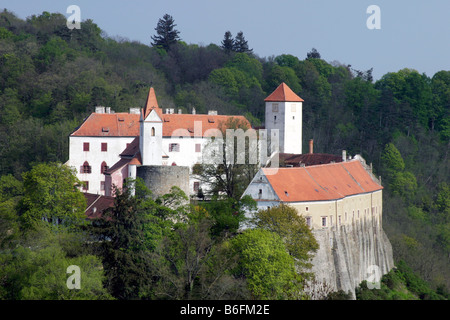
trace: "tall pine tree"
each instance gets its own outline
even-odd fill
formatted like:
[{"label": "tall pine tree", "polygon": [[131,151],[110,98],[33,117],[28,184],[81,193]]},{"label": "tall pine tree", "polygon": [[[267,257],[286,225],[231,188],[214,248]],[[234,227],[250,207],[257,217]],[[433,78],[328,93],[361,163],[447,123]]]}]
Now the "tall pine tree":
[{"label": "tall pine tree", "polygon": [[129,188],[125,187],[121,190],[117,188],[115,191],[115,206],[103,212],[103,216],[94,222],[94,231],[98,238],[100,244],[99,251],[102,260],[106,278],[105,285],[111,295],[118,299],[122,300],[137,299],[148,294],[151,283],[151,278],[149,254],[145,246],[144,226],[147,220],[146,214],[139,205],[139,203],[136,197],[131,196]]},{"label": "tall pine tree", "polygon": [[226,53],[229,53],[234,50],[234,46],[235,42],[230,31],[226,31],[228,32],[225,32],[224,38],[221,43],[222,44],[221,47]]},{"label": "tall pine tree", "polygon": [[171,45],[175,44],[176,42],[180,40],[179,35],[179,30],[174,29],[176,25],[172,16],[168,14],[165,14],[162,19],[159,19],[156,29],[157,35],[151,37],[153,41],[152,44],[154,46],[161,47],[167,51]]},{"label": "tall pine tree", "polygon": [[249,41],[246,41],[242,31],[240,31],[237,35],[234,41],[234,50],[235,52],[244,53],[252,53],[253,49],[249,49],[248,42]]}]

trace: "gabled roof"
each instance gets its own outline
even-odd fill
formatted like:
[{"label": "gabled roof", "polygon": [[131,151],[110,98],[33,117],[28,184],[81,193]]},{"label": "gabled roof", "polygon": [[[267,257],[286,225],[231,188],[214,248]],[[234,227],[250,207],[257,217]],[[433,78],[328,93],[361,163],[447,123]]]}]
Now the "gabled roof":
[{"label": "gabled roof", "polygon": [[163,122],[163,137],[171,137],[176,129],[184,129],[177,132],[177,136],[194,136],[194,126],[195,122],[201,122],[202,132],[199,133],[203,136],[208,129],[220,129],[221,125],[232,119],[242,122],[249,128],[251,127],[249,121],[243,116],[214,115],[198,114],[163,114],[162,108],[159,108],[154,88],[150,88],[145,105],[140,114],[132,113],[93,113],[83,122],[81,126],[74,131],[70,136],[99,136],[122,137],[134,137],[139,136],[140,130],[140,119],[146,119],[153,109]]},{"label": "gabled roof", "polygon": [[302,102],[305,101],[296,94],[283,82],[263,101],[270,102]]},{"label": "gabled roof", "polygon": [[83,193],[86,199],[87,203],[87,207],[85,211],[85,213],[87,217],[87,219],[93,219],[100,218],[104,210],[114,206],[114,197],[94,194],[88,193]]},{"label": "gabled roof", "polygon": [[[251,128],[249,121],[243,116],[213,115],[199,114],[163,114],[163,136],[168,137],[173,136],[194,136],[194,133],[202,135],[200,136],[205,136],[205,132],[210,129],[219,129],[229,121],[234,121],[245,124],[249,128]],[[196,124],[201,126],[201,132],[194,132]]]},{"label": "gabled roof", "polygon": [[272,187],[281,201],[288,202],[323,201],[341,199],[348,196],[381,190],[383,187],[374,181],[358,160],[352,160],[347,162],[333,163],[306,167],[284,168],[278,168],[277,174],[270,174],[271,168],[264,168],[262,169]]},{"label": "gabled roof", "polygon": [[[72,133],[71,136],[89,136],[122,137],[134,137],[139,136],[140,131],[139,114],[117,113],[112,114],[96,113],[92,113],[75,132]],[[212,115],[200,114],[161,114],[160,116],[163,121],[163,137],[171,137],[175,130],[180,129],[185,129],[178,131],[177,136],[194,136],[194,125],[196,121],[201,123],[202,131],[199,133],[203,136],[208,129],[220,129],[220,126],[231,119],[244,122],[250,128],[251,126],[248,120],[243,116]]]},{"label": "gabled roof", "polygon": [[82,124],[79,128],[74,131],[70,136],[93,136],[126,137],[130,137],[139,135],[140,126],[139,121],[139,114],[119,113],[92,113]]}]

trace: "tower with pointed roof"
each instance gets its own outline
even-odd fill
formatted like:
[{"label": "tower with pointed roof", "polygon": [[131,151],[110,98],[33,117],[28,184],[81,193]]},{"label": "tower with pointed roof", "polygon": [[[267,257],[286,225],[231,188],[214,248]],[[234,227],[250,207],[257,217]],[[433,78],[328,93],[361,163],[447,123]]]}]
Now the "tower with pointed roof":
[{"label": "tower with pointed roof", "polygon": [[162,114],[161,110],[158,105],[154,89],[150,88],[145,107],[141,110],[140,121],[140,132],[139,147],[141,155],[142,165],[162,165],[162,140],[163,122],[160,115]]},{"label": "tower with pointed roof", "polygon": [[278,130],[279,140],[279,152],[282,153],[302,154],[302,102],[305,101],[292,91],[285,83],[281,83],[265,100],[265,127],[269,136],[271,135],[271,130]]}]

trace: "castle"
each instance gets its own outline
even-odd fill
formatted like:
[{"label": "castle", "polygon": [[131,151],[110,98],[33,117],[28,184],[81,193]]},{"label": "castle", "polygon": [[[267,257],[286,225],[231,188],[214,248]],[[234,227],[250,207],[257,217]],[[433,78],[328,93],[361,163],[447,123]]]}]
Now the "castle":
[{"label": "castle", "polygon": [[105,107],[99,107],[69,136],[69,158],[67,165],[75,167],[78,179],[83,182],[83,192],[109,196],[113,196],[113,186],[122,187],[123,181],[127,178],[145,177],[149,187],[157,196],[168,192],[173,185],[180,187],[187,195],[195,195],[201,187],[201,182],[192,173],[192,166],[203,161],[203,151],[213,135],[231,120],[243,123],[250,128],[248,120],[242,116],[218,115],[216,111],[211,111],[206,114],[196,114],[195,110],[190,114],[183,114],[170,108],[164,110],[159,107],[154,88],[150,88],[144,108],[131,108],[129,113],[116,113]]},{"label": "castle", "polygon": [[[393,267],[392,248],[382,228],[382,187],[360,155],[350,158],[344,150],[342,156],[313,153],[313,141],[310,140],[309,153],[302,153],[302,110],[304,101],[285,84],[281,83],[265,100],[265,128],[267,136],[276,137],[278,149],[271,157],[279,160],[280,166],[273,168],[263,164],[242,195],[250,195],[257,203],[258,210],[284,203],[291,205],[305,218],[320,246],[312,264],[316,279],[336,290],[340,289],[354,293],[355,287],[361,282],[371,277],[377,281]],[[173,109],[162,110],[158,105],[155,92],[151,87],[144,108],[132,108],[129,113],[115,113],[104,107],[98,107],[70,136],[70,148],[68,165],[76,167],[78,178],[84,182],[83,191],[111,197],[113,185],[121,187],[125,178],[141,177],[156,196],[167,193],[174,184],[179,187],[188,195],[196,194],[201,186],[192,171],[193,165],[203,161],[203,150],[209,141],[208,137],[231,119],[236,119],[251,126],[245,117],[220,115],[213,111],[203,115],[175,113]]]}]

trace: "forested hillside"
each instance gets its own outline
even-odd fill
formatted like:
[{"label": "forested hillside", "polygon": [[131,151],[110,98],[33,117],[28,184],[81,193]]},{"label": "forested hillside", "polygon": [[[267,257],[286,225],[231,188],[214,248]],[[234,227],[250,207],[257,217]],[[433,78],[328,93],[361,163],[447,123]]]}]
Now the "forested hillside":
[{"label": "forested hillside", "polygon": [[142,107],[150,86],[155,88],[160,106],[181,108],[186,112],[205,113],[209,110],[216,110],[221,114],[243,114],[256,126],[264,124],[264,99],[283,81],[303,99],[303,142],[305,151],[309,139],[314,139],[314,152],[340,154],[343,148],[351,155],[360,154],[373,165],[375,174],[381,176],[384,192],[384,228],[393,245],[395,262],[402,260],[434,288],[444,292],[450,290],[450,156],[450,70],[443,70],[433,75],[421,74],[413,69],[394,70],[375,82],[369,70],[355,70],[349,65],[323,60],[315,48],[300,58],[288,53],[279,56],[261,57],[251,50],[251,41],[241,32],[235,38],[224,30],[224,39],[217,39],[217,43],[205,46],[188,43],[180,29],[173,40],[163,45],[153,29],[149,29],[149,43],[144,44],[106,35],[92,20],[81,22],[81,29],[68,30],[65,15],[45,12],[23,20],[6,10],[0,13],[0,176],[18,179],[36,163],[57,161],[64,162],[68,160],[68,136],[97,105],[107,106],[116,112],[127,111],[131,107]]}]

